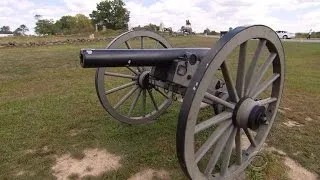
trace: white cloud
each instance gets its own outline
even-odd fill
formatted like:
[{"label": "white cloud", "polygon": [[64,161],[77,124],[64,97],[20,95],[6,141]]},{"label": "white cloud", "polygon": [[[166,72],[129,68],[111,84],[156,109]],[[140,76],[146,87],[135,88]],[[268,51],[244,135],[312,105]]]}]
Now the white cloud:
[{"label": "white cloud", "polygon": [[[320,0],[270,0],[266,1],[246,0],[228,0],[224,1],[216,0],[159,0],[147,5],[144,4],[145,0],[125,0],[126,6],[131,13],[130,26],[144,25],[150,23],[159,24],[162,22],[167,26],[177,30],[184,24],[187,18],[191,21],[193,29],[200,33],[207,27],[215,31],[226,30],[230,27],[235,27],[240,25],[257,24],[264,24],[275,29],[281,29],[296,32],[306,32],[311,28],[315,31],[320,31]],[[12,30],[22,24],[26,24],[32,32],[35,25],[34,14],[41,14],[45,18],[56,20],[64,15],[73,15],[80,13],[88,15],[96,8],[96,4],[101,0],[92,0],[88,1],[78,0],[63,0],[62,4],[46,3],[36,3],[32,0],[6,0],[0,2],[0,25],[10,25]]]},{"label": "white cloud", "polygon": [[69,12],[68,14],[74,15],[78,13],[81,13],[87,15],[91,13],[92,11],[92,10],[96,9],[96,4],[102,0],[92,0],[88,1],[80,0],[64,0],[65,5]]},{"label": "white cloud", "polygon": [[[193,29],[199,32],[203,31],[207,26],[210,29],[219,31],[222,30],[226,30],[230,27],[235,27],[240,25],[257,24],[264,24],[275,29],[282,29],[294,32],[303,31],[307,31],[312,26],[320,31],[320,26],[316,22],[319,18],[316,16],[310,15],[308,19],[304,17],[300,18],[296,11],[306,9],[317,6],[320,8],[320,1],[294,0],[271,0],[267,1],[245,0],[212,1],[196,0],[161,0],[150,6],[144,6],[141,1],[128,0],[127,3],[127,7],[131,12],[131,25],[135,26],[138,24],[143,25],[149,23],[149,22],[158,24],[162,21],[166,26],[170,26],[177,30],[185,23],[185,19],[190,19]],[[314,14],[319,14],[320,11],[315,11]],[[277,10],[278,14],[273,13]]]}]

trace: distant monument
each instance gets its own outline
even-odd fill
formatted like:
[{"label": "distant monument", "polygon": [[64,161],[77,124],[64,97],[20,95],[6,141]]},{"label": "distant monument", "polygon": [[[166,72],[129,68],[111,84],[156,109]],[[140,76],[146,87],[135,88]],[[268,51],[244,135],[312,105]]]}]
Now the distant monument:
[{"label": "distant monument", "polygon": [[164,26],[163,22],[161,22],[159,27],[159,31],[162,32],[164,32]]},{"label": "distant monument", "polygon": [[186,28],[191,28],[191,24],[189,20],[186,20]]},{"label": "distant monument", "polygon": [[188,20],[186,20],[186,25],[181,27],[180,31],[184,34],[193,34],[193,33],[190,21]]}]

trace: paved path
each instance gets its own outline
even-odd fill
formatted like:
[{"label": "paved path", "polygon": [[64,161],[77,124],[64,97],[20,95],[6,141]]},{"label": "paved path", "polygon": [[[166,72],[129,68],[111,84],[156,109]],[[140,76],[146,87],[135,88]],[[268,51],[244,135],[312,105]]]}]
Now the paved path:
[{"label": "paved path", "polygon": [[285,39],[281,41],[288,42],[295,42],[310,43],[320,43],[320,39],[309,39],[311,40],[307,39]]},{"label": "paved path", "polygon": [[[307,39],[281,39],[282,41],[287,42],[294,42],[309,43],[320,43],[320,39],[309,39],[311,40]],[[199,35],[197,36],[206,37],[215,38],[219,39],[220,37],[221,36],[206,35],[208,36],[203,35]]]}]

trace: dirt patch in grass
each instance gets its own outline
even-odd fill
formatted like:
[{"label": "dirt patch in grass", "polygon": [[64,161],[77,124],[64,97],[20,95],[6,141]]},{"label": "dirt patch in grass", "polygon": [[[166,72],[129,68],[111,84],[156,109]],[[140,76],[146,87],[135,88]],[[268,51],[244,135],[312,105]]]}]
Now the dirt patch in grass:
[{"label": "dirt patch in grass", "polygon": [[295,180],[301,179],[306,180],[317,180],[318,176],[315,174],[309,171],[303,167],[299,164],[295,162],[295,161],[288,157],[286,157],[284,163],[285,165],[289,167],[289,170],[288,175],[290,179]]},{"label": "dirt patch in grass", "polygon": [[28,149],[24,151],[25,156],[26,155],[33,154],[37,151],[33,149]]},{"label": "dirt patch in grass", "polygon": [[25,172],[27,171],[22,170],[20,171],[15,175],[18,176],[22,176],[27,173]]},{"label": "dirt patch in grass", "polygon": [[288,127],[292,128],[293,127],[299,127],[303,126],[303,125],[295,121],[289,121],[282,123]]},{"label": "dirt patch in grass", "polygon": [[280,155],[285,156],[287,155],[284,151],[277,149],[273,147],[268,147],[264,150],[271,152],[275,152]]},{"label": "dirt patch in grass", "polygon": [[73,137],[78,135],[86,131],[87,129],[80,130],[78,129],[73,129],[71,130],[70,131],[70,136]]},{"label": "dirt patch in grass", "polygon": [[274,147],[266,147],[265,150],[270,153],[277,153],[273,156],[281,155],[281,157],[285,159],[283,159],[283,164],[288,168],[287,172],[288,178],[289,178],[293,180],[303,179],[306,180],[315,180],[319,177],[317,175],[309,171],[293,160],[287,156],[287,153]]},{"label": "dirt patch in grass", "polygon": [[71,176],[77,175],[80,178],[87,176],[99,176],[105,172],[119,169],[121,166],[120,161],[120,157],[109,153],[105,150],[93,149],[88,149],[84,151],[84,156],[81,160],[72,158],[70,154],[67,154],[57,158],[56,163],[52,168],[54,176],[58,179],[66,179]]},{"label": "dirt patch in grass", "polygon": [[152,180],[156,179],[161,180],[169,180],[170,178],[169,174],[168,172],[164,170],[159,170],[147,169],[142,171],[141,171],[129,178],[128,180]]},{"label": "dirt patch in grass", "polygon": [[309,122],[314,120],[310,117],[306,117],[305,119],[308,123]]}]

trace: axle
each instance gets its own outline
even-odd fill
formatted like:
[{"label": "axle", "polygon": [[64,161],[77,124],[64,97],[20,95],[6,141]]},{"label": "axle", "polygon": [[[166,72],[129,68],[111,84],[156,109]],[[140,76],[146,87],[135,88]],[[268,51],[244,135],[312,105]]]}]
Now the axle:
[{"label": "axle", "polygon": [[165,66],[170,64],[176,59],[188,59],[187,56],[195,56],[196,59],[199,60],[205,56],[210,49],[208,48],[174,48],[170,49],[82,49],[80,52],[80,63],[83,68],[111,67],[136,66],[158,66],[160,65]]}]

